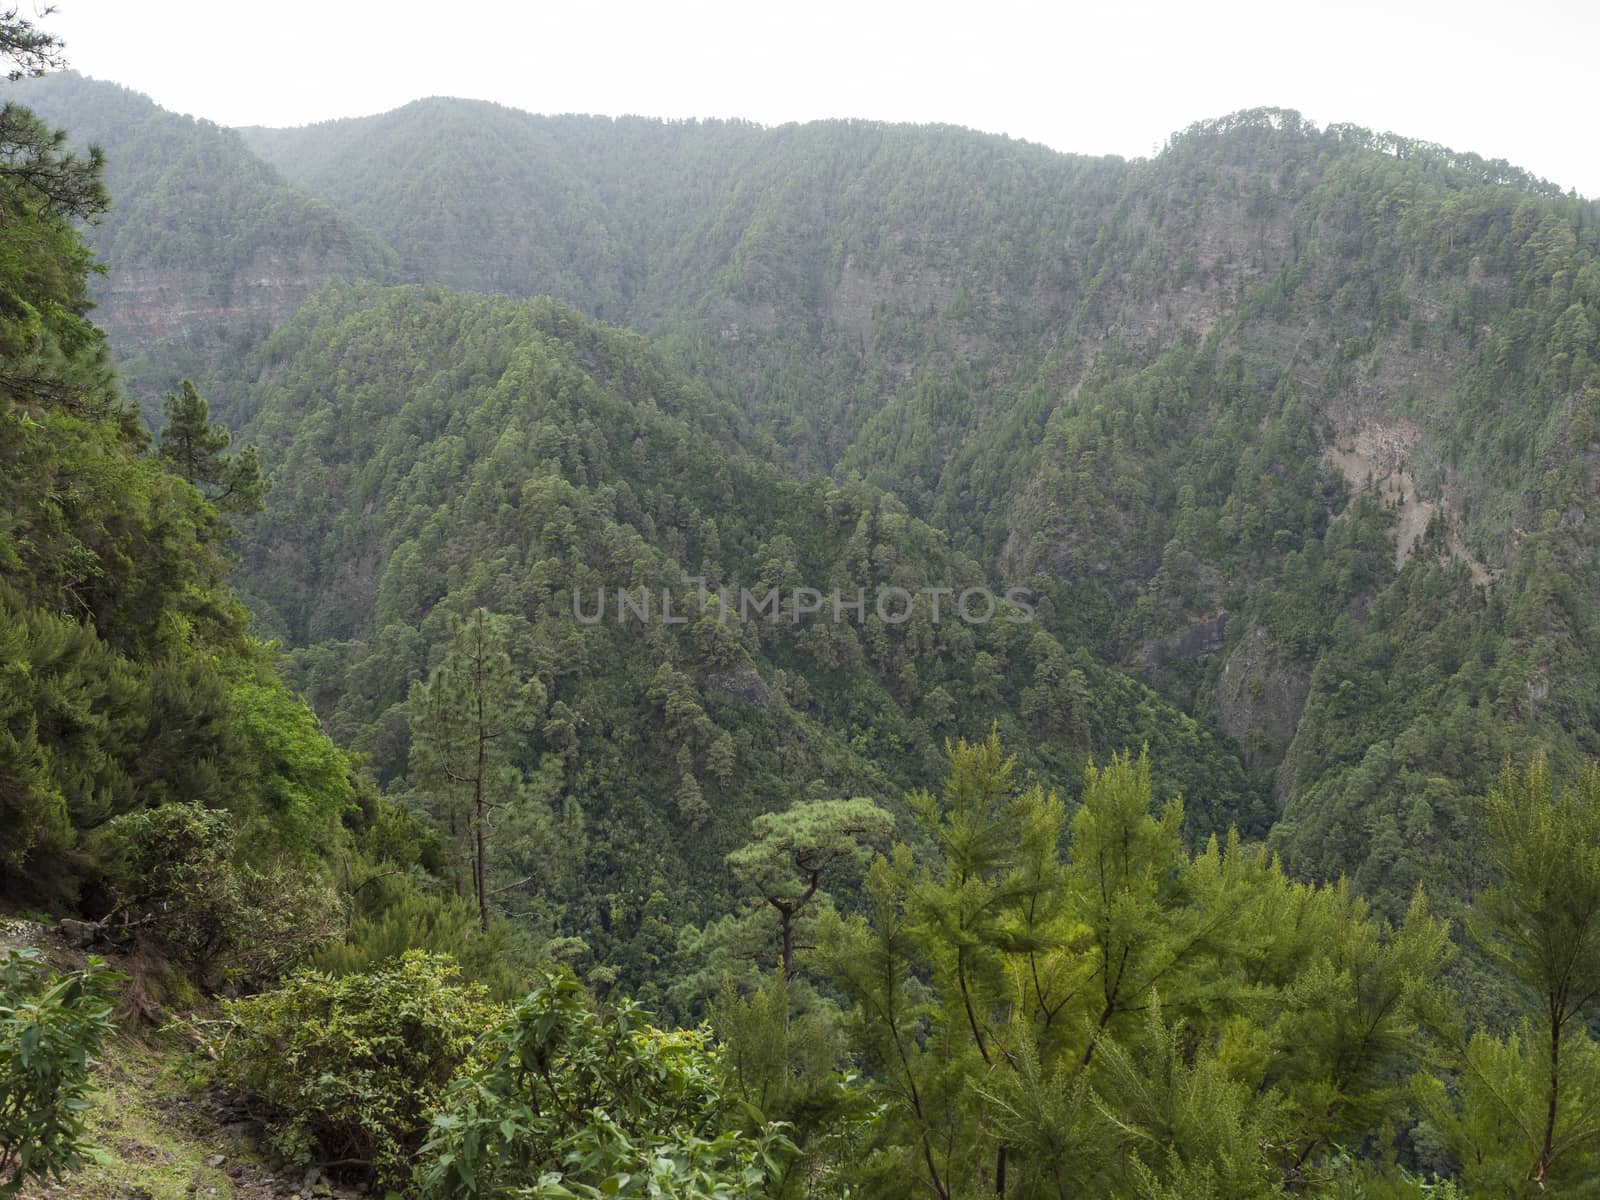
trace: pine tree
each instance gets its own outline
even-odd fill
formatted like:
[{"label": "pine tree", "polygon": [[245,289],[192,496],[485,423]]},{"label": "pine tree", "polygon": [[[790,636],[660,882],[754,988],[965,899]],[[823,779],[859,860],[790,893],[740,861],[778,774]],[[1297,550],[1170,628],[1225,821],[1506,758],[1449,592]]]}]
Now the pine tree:
[{"label": "pine tree", "polygon": [[417,684],[411,695],[412,776],[422,795],[466,844],[470,875],[482,931],[490,926],[489,856],[497,813],[509,807],[531,804],[523,774],[517,764],[545,706],[544,690],[537,680],[522,680],[510,658],[508,621],[479,608],[457,627],[444,659],[425,684]]},{"label": "pine tree", "polygon": [[1565,1176],[1564,1156],[1586,1151],[1592,1155],[1600,1139],[1592,1095],[1600,1080],[1600,1064],[1585,1026],[1600,1010],[1600,766],[1590,763],[1576,786],[1556,795],[1542,754],[1520,774],[1508,763],[1487,802],[1493,861],[1500,878],[1476,902],[1471,929],[1487,955],[1535,999],[1522,1042],[1538,1048],[1546,1059],[1536,1091],[1538,1112],[1514,1114],[1535,1133],[1526,1175],[1534,1191]]},{"label": "pine tree", "polygon": [[[43,75],[47,69],[60,69],[65,62],[62,52],[63,44],[58,37],[39,28],[31,21],[21,16],[19,6],[12,4],[0,8],[0,57],[11,60],[8,79],[15,81],[24,77]],[[48,13],[53,10],[47,8],[42,11]]]},{"label": "pine tree", "polygon": [[255,447],[249,445],[233,456],[226,455],[233,439],[225,427],[209,420],[208,404],[190,381],[184,380],[178,391],[165,397],[163,408],[166,422],[160,437],[159,453],[181,477],[201,490],[208,500],[224,512],[247,514],[262,511],[267,484],[262,479]]},{"label": "pine tree", "polygon": [[796,930],[799,919],[819,900],[824,879],[842,868],[864,868],[873,853],[872,845],[885,839],[894,826],[893,817],[869,799],[857,798],[798,802],[782,813],[765,814],[752,821],[753,841],[728,855],[727,862],[739,881],[759,893],[764,903],[777,913],[782,973],[786,982],[795,979]]},{"label": "pine tree", "polygon": [[1449,953],[1448,933],[1419,896],[1399,930],[1374,920],[1346,887],[1296,886],[1268,856],[1230,836],[1193,856],[1182,846],[1182,806],[1173,801],[1154,814],[1148,760],[1120,755],[1086,772],[1082,801],[1069,826],[1060,799],[1038,787],[1019,788],[996,736],[952,746],[943,794],[915,793],[908,800],[938,852],[924,867],[901,845],[868,872],[873,919],[829,917],[821,926],[822,960],[853,1004],[848,1028],[889,1104],[874,1137],[885,1175],[868,1181],[868,1192],[899,1195],[912,1172],[941,1200],[957,1194],[1150,1196],[1283,1194],[1339,1169],[1341,1148],[1398,1118],[1437,976]]}]

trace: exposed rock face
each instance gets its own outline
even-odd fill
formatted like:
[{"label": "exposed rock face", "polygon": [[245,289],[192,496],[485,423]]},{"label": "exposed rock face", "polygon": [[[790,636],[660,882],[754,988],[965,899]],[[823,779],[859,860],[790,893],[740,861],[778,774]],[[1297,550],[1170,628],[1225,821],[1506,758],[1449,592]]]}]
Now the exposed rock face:
[{"label": "exposed rock face", "polygon": [[1222,649],[1225,642],[1228,614],[1224,612],[1204,621],[1173,633],[1146,645],[1143,654],[1146,664],[1152,666],[1176,660],[1193,661],[1212,656]]},{"label": "exposed rock face", "polygon": [[238,132],[159,108],[149,97],[68,71],[6,84],[6,97],[32,108],[44,121],[68,131],[72,145],[101,144],[109,149],[104,176],[111,207],[84,228],[84,239],[110,274],[90,280],[95,316],[122,355],[171,342],[226,337],[277,324],[330,279],[388,279],[395,256],[358,222],[289,182],[250,151]]},{"label": "exposed rock face", "polygon": [[1398,417],[1388,420],[1369,419],[1342,433],[1324,449],[1323,462],[1340,472],[1355,492],[1371,485],[1384,505],[1397,511],[1395,563],[1396,571],[1403,567],[1436,516],[1444,519],[1449,532],[1447,554],[1466,563],[1476,584],[1492,583],[1494,573],[1470,553],[1459,532],[1460,521],[1447,486],[1437,498],[1423,499],[1409,466],[1409,460],[1426,442],[1420,425],[1406,417]]},{"label": "exposed rock face", "polygon": [[359,272],[336,258],[322,257],[306,249],[296,254],[261,247],[249,263],[230,279],[222,282],[206,271],[177,267],[132,267],[114,271],[93,289],[97,307],[92,317],[119,346],[147,346],[193,338],[256,325],[276,325],[318,289],[333,279],[359,277]]},{"label": "exposed rock face", "polygon": [[744,664],[738,667],[711,674],[706,681],[706,689],[709,694],[723,698],[741,701],[759,709],[765,709],[769,702],[769,693],[766,685],[752,665]]},{"label": "exposed rock face", "polygon": [[[1247,767],[1254,769],[1279,767],[1296,732],[1309,690],[1309,666],[1286,658],[1267,627],[1252,621],[1225,660],[1212,695],[1212,707],[1219,727],[1242,746]],[[1276,791],[1280,805],[1287,794],[1281,777]]]}]

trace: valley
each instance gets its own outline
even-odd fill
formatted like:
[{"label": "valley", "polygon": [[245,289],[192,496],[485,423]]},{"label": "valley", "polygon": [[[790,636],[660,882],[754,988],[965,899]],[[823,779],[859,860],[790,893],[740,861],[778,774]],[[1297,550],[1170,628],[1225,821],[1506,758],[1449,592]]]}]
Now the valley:
[{"label": "valley", "polygon": [[[667,1196],[1419,1196],[1589,1194],[1600,1153],[1590,1113],[1600,906],[1600,519],[1600,206],[1497,160],[1266,107],[1195,123],[1146,159],[1082,157],[952,126],[549,117],[448,97],[304,128],[230,130],[67,70],[4,85],[65,142],[28,127],[28,152],[83,192],[17,192],[0,238],[0,835],[0,895],[30,918],[82,920],[161,1012],[236,1029],[208,1048],[207,1086],[252,1099],[251,1180],[281,1160],[389,1196],[612,1196],[658,1169]],[[905,617],[743,619],[707,597],[719,588],[907,596]],[[684,620],[578,617],[574,595],[701,595]],[[983,622],[952,615],[965,590],[1032,598]],[[1555,940],[1586,984],[1575,991],[1536,948]]]}]

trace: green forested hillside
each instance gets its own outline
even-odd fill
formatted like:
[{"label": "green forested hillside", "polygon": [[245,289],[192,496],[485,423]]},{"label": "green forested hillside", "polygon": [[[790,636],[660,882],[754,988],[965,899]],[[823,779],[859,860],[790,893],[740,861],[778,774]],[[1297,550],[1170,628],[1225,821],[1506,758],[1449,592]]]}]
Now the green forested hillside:
[{"label": "green forested hillside", "polygon": [[366,220],[395,247],[412,278],[518,296],[550,294],[601,318],[669,337],[683,358],[776,435],[794,460],[810,470],[829,469],[903,380],[939,379],[963,364],[1000,382],[1037,369],[1035,349],[1048,330],[1073,320],[1075,302],[1096,275],[1080,259],[1101,259],[1100,225],[1126,174],[1126,163],[1076,158],[966,130],[841,121],[765,130],[746,124],[535,116],[489,105],[436,98],[376,117],[295,129],[246,131],[247,139],[288,176]]},{"label": "green forested hillside", "polygon": [[[1501,162],[1265,108],[1193,125],[1148,161],[1080,158],[962,129],[841,121],[792,126],[547,116],[445,98],[307,129],[223,131],[113,86],[59,73],[11,87],[71,139],[8,105],[0,210],[0,891],[133,972],[120,1020],[193,1009],[203,1077],[261,1120],[278,1160],[405,1196],[1326,1197],[1588,1196],[1597,1167],[1600,862],[1600,564],[1592,510],[1600,448],[1600,209]],[[81,1161],[81,1103],[113,981],[81,959],[59,986],[27,955],[0,965],[0,1084],[56,1123],[0,1122],[1,1195],[29,1171],[21,1146]],[[0,49],[28,67],[42,42],[0,16]],[[980,623],[956,614],[966,589],[1010,596]],[[110,273],[91,311],[91,253]]]},{"label": "green forested hillside", "polygon": [[[1288,252],[1192,350],[1174,348],[1103,382],[1091,373],[1077,398],[1051,415],[1040,466],[1011,507],[1013,545],[1052,564],[1082,563],[1084,550],[1112,565],[1102,584],[1127,602],[1112,652],[1133,660],[1159,639],[1220,611],[1229,614],[1227,645],[1197,686],[1229,730],[1285,748],[1276,788],[1286,808],[1272,838],[1295,868],[1320,878],[1346,871],[1394,913],[1419,880],[1471,878],[1470,812],[1500,759],[1544,744],[1568,763],[1595,750],[1593,577],[1585,508],[1593,494],[1597,209],[1497,165],[1352,130],[1305,131],[1271,113],[1198,127],[1174,141],[1152,171],[1252,170],[1239,187]],[[1296,724],[1272,735],[1267,706],[1307,697]],[[1327,502],[1342,474],[1350,500]]]},{"label": "green forested hillside", "polygon": [[[687,374],[771,435],[799,471],[840,470],[886,489],[992,574],[1053,595],[1066,644],[1142,677],[1189,710],[1210,714],[1238,739],[1285,809],[1274,843],[1308,875],[1351,871],[1396,915],[1417,879],[1466,871],[1464,816],[1503,756],[1545,743],[1565,762],[1594,751],[1595,703],[1584,665],[1594,652],[1585,494],[1592,490],[1595,208],[1507,165],[1352,127],[1322,128],[1267,109],[1194,126],[1149,162],[1088,161],[963,131],[836,123],[778,129],[546,118],[434,100],[378,119],[252,136],[290,174],[331,198],[403,194],[463,197],[470,186],[517,187],[535,161],[564,183],[559,207],[604,236],[545,236],[569,258],[513,281],[450,277],[511,292],[546,291],[651,333]],[[485,256],[508,244],[480,224],[517,207],[488,199],[480,206],[435,202],[429,230],[385,228],[402,252],[466,237]],[[404,133],[449,120],[475,137],[446,139],[473,163],[429,156],[438,139]],[[519,144],[525,159],[495,152],[489,133]],[[367,148],[407,146],[403,161]]]},{"label": "green forested hillside", "polygon": [[[998,584],[1026,584],[1052,600],[1051,628],[1067,650],[1134,675],[1232,737],[1285,814],[1274,843],[1308,875],[1351,870],[1397,915],[1415,878],[1454,871],[1448,846],[1501,756],[1545,743],[1566,763],[1593,750],[1594,701],[1582,667],[1594,649],[1587,523],[1596,321],[1593,207],[1507,165],[1352,127],[1316,128],[1293,114],[1264,109],[1194,126],[1145,163],[1081,159],[962,130],[838,122],[765,130],[745,124],[537,117],[487,104],[429,99],[383,116],[290,130],[246,130],[246,140],[288,176],[386,238],[409,278],[518,295],[546,293],[646,334],[755,458],[780,462],[793,477],[859,478],[891,495]],[[259,405],[260,350],[169,361],[168,369],[203,373],[216,410],[242,423]],[[289,623],[291,644],[322,633]],[[314,604],[346,604],[337,587]],[[63,79],[62,91],[105,88]]]},{"label": "green forested hillside", "polygon": [[696,298],[702,271],[715,269],[689,241],[705,220],[707,209],[721,204],[743,162],[765,139],[757,126],[738,122],[664,122],[638,118],[540,117],[489,103],[434,98],[376,117],[331,122],[289,130],[242,129],[246,143],[286,176],[359,219],[397,251],[406,278],[471,290],[557,297],[614,323],[634,323],[647,311],[663,317]]},{"label": "green forested hillside", "polygon": [[[1052,636],[1050,619],[965,624],[921,595],[913,620],[887,624],[873,609],[832,621],[832,591],[984,586],[985,572],[892,498],[865,485],[792,482],[741,429],[740,415],[676,373],[642,338],[598,325],[550,301],[515,302],[432,289],[350,288],[324,292],[262,346],[247,374],[262,381],[231,405],[257,414],[249,427],[275,486],[245,542],[237,582],[294,654],[295,672],[336,738],[367,755],[380,784],[405,788],[415,707],[407,694],[440,660],[450,621],[481,607],[516,619],[514,662],[544,698],[517,758],[543,805],[575,835],[537,871],[552,933],[581,937],[636,988],[650,986],[632,949],[653,903],[675,923],[718,916],[734,899],[725,886],[697,886],[744,837],[748,819],[802,793],[896,795],[941,771],[943,738],[997,722],[1033,772],[1061,782],[1076,777],[1088,757],[1147,742],[1160,757],[1157,793],[1187,796],[1191,838],[1235,824],[1263,831],[1266,796],[1246,776],[1233,743]],[[691,578],[757,594],[813,586],[829,597],[818,618],[741,621],[702,610]],[[687,624],[617,620],[617,588],[674,591]],[[606,592],[608,619],[585,627],[574,616],[574,591],[590,614]],[[528,874],[511,854],[495,873],[511,882]]]},{"label": "green forested hillside", "polygon": [[[72,226],[106,207],[99,160],[64,150],[62,139],[25,109],[10,104],[3,110],[5,171],[0,177],[0,662],[0,888],[9,908],[101,918],[198,981],[265,979],[309,955],[335,925],[337,902],[327,864],[345,836],[342,820],[367,787],[350,759],[320,732],[314,713],[281,677],[277,652],[252,634],[249,614],[228,586],[230,512],[250,511],[248,485],[232,504],[214,485],[255,475],[250,454],[222,463],[213,452],[176,455],[171,437],[154,446],[110,369],[105,336],[87,320],[90,255]],[[41,964],[7,959],[6,1111],[45,1128],[79,1119],[45,1095],[54,1070],[65,1080],[84,1069],[83,1048],[55,1042],[69,1022],[103,1022],[104,979],[39,987]],[[21,1144],[8,1123],[4,1147],[7,1190],[56,1154]],[[209,446],[226,439],[206,428],[203,407],[188,428]],[[16,55],[17,26],[0,23],[0,52]]]},{"label": "green forested hillside", "polygon": [[112,333],[119,357],[135,368],[135,382],[141,382],[137,353],[155,343],[165,347],[153,369],[157,374],[190,344],[235,343],[280,321],[328,279],[385,277],[393,268],[388,249],[347,216],[296,187],[247,150],[237,133],[206,120],[169,113],[130,89],[64,72],[6,84],[6,98],[28,106],[53,126],[68,130],[75,145],[96,144],[106,151],[106,180],[112,204],[85,229],[86,240],[106,270],[90,284],[96,320]]}]

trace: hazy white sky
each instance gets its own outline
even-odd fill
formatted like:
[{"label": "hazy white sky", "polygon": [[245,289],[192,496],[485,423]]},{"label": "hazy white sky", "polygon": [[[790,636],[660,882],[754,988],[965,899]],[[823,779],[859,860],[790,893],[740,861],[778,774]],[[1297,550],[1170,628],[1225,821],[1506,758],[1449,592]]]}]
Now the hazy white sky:
[{"label": "hazy white sky", "polygon": [[1591,0],[1407,0],[1079,3],[836,2],[569,0],[553,4],[382,0],[59,0],[44,24],[65,37],[71,66],[147,93],[164,106],[227,124],[283,125],[383,111],[424,95],[486,98],[538,112],[747,117],[767,124],[832,116],[957,123],[1080,152],[1147,156],[1172,132],[1196,120],[1259,104],[1296,108],[1319,122],[1350,121],[1508,160],[1589,196],[1600,196],[1597,84],[1600,80],[1600,5]]}]

